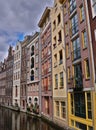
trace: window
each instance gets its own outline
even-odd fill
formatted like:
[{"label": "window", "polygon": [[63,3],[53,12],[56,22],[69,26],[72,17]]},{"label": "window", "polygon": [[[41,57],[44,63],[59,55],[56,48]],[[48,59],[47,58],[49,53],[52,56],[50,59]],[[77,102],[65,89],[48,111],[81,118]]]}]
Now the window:
[{"label": "window", "polygon": [[38,68],[36,68],[35,76],[37,77],[38,75]]},{"label": "window", "polygon": [[81,57],[80,46],[80,41],[79,37],[75,39],[72,43],[73,49],[72,56],[72,60],[76,60],[80,58]]},{"label": "window", "polygon": [[69,66],[67,71],[68,79],[68,83],[70,83],[71,71]]},{"label": "window", "polygon": [[38,42],[36,42],[36,49],[38,49]]},{"label": "window", "polygon": [[54,19],[53,26],[53,32],[56,28],[56,21]]},{"label": "window", "polygon": [[93,19],[96,15],[96,0],[91,0],[92,13],[93,17]]},{"label": "window", "polygon": [[63,57],[62,50],[60,50],[59,53],[59,57],[60,61],[59,59],[59,64],[62,64],[63,62]]},{"label": "window", "polygon": [[63,72],[61,72],[60,75],[60,87],[62,88],[64,84],[64,80],[63,82],[64,79],[63,76]]},{"label": "window", "polygon": [[74,87],[79,89],[80,88],[84,87],[83,86],[82,72],[82,68],[81,63],[74,65]]},{"label": "window", "polygon": [[56,116],[59,116],[59,101],[54,102],[56,103]]},{"label": "window", "polygon": [[35,80],[34,79],[34,70],[32,70],[31,73],[31,81]]},{"label": "window", "polygon": [[87,130],[87,126],[86,125],[79,122],[76,122],[76,127],[79,128],[81,129],[79,130]]},{"label": "window", "polygon": [[58,18],[58,24],[60,24],[61,20],[61,15],[59,13]]},{"label": "window", "polygon": [[90,119],[92,119],[92,110],[91,97],[91,93],[89,93],[91,92],[87,93],[87,105],[88,117]]},{"label": "window", "polygon": [[70,97],[71,99],[71,114],[74,114],[74,95],[72,93]]},{"label": "window", "polygon": [[58,34],[58,41],[59,43],[63,40],[62,39],[61,29]]},{"label": "window", "polygon": [[66,57],[69,58],[70,54],[70,50],[68,42],[66,45]]},{"label": "window", "polygon": [[31,49],[31,56],[34,55],[34,46],[32,46]]},{"label": "window", "polygon": [[17,87],[18,86],[15,86],[15,94],[16,98],[18,94]]},{"label": "window", "polygon": [[76,13],[71,19],[71,34],[72,36],[76,34],[78,31],[78,18]]},{"label": "window", "polygon": [[62,118],[66,118],[66,106],[65,102],[61,102],[61,116]]},{"label": "window", "polygon": [[54,42],[53,47],[55,50],[56,46],[56,41],[57,43],[56,39],[56,35],[54,38]]},{"label": "window", "polygon": [[55,89],[58,88],[58,76],[59,75],[55,74]]},{"label": "window", "polygon": [[82,22],[85,18],[84,8],[83,5],[80,7],[80,21]]},{"label": "window", "polygon": [[89,126],[88,129],[89,130],[93,130],[93,127]]},{"label": "window", "polygon": [[83,48],[87,48],[87,34],[85,30],[82,32],[82,38]]},{"label": "window", "polygon": [[36,55],[36,63],[38,63],[38,55]]},{"label": "window", "polygon": [[76,8],[76,0],[69,0],[70,9],[70,13],[72,13]]},{"label": "window", "polygon": [[68,23],[65,23],[65,35],[67,36],[69,33]]},{"label": "window", "polygon": [[54,57],[54,67],[57,67],[57,54],[55,54]]},{"label": "window", "polygon": [[31,63],[31,68],[34,68],[34,58],[32,56]]},{"label": "window", "polygon": [[90,73],[89,62],[87,58],[85,61],[85,70],[86,78],[87,80],[90,76]]},{"label": "window", "polygon": [[75,116],[82,117],[82,118],[86,118],[86,109],[85,105],[86,107],[85,98],[85,94],[83,93],[75,93],[74,96],[74,102],[75,112]]}]

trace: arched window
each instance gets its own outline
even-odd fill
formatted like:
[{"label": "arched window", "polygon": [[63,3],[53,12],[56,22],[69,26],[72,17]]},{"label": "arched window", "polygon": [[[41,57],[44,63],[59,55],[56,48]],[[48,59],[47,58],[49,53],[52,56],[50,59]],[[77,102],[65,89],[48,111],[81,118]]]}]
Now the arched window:
[{"label": "arched window", "polygon": [[31,49],[31,56],[34,55],[34,46],[32,46]]},{"label": "arched window", "polygon": [[38,98],[36,96],[34,99],[34,104],[37,104],[38,102]]},{"label": "arched window", "polygon": [[34,79],[34,70],[32,70],[31,73],[31,81],[35,80]]},{"label": "arched window", "polygon": [[31,63],[31,68],[34,68],[34,58],[32,56]]}]

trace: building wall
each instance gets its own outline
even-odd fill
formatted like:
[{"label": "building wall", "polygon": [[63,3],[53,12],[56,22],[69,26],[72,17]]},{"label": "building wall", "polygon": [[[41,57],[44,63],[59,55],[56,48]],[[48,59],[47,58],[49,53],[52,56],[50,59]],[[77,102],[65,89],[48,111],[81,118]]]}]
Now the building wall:
[{"label": "building wall", "polygon": [[5,94],[6,80],[6,64],[4,60],[3,64],[1,61],[0,66],[0,104],[4,104],[5,102]]},{"label": "building wall", "polygon": [[31,36],[26,36],[24,40],[21,44],[21,75],[20,90],[20,100],[21,112],[22,110],[26,111],[27,99],[27,61],[26,63],[27,59],[27,48],[26,48],[29,43],[29,42],[31,38]]},{"label": "building wall", "polygon": [[[39,42],[39,34],[37,31],[33,36],[33,37],[30,42],[30,43],[27,47],[27,102],[28,106],[35,105],[37,103],[40,107],[40,92],[39,94],[40,88],[40,82],[39,75],[40,69],[39,64],[40,64],[39,60],[40,56],[39,58],[40,53]],[[37,99],[37,101],[34,100]]]},{"label": "building wall", "polygon": [[[65,40],[66,48],[66,57],[67,73],[67,77],[68,97],[68,116],[69,126],[75,129],[87,129],[85,130],[93,129],[93,119],[92,121],[93,115],[92,111],[93,105],[93,94],[92,90],[94,90],[92,79],[93,72],[92,71],[92,66],[90,46],[90,41],[88,29],[87,16],[85,5],[85,1],[74,0],[76,1],[71,1],[70,3],[67,1],[63,1],[64,23]],[[90,105],[89,104],[90,101]],[[89,109],[90,106],[90,110]]]},{"label": "building wall", "polygon": [[51,40],[51,26],[50,15],[51,9],[49,7],[45,7],[47,8],[45,9],[41,18],[39,22],[39,26],[41,31],[40,34],[41,44],[40,42],[41,46],[41,114],[42,114],[47,117],[47,118],[52,119],[52,114],[53,112],[52,107],[53,109],[52,102],[52,55],[51,51],[52,47]]},{"label": "building wall", "polygon": [[14,106],[18,104],[19,108],[20,106],[20,85],[21,71],[21,43],[20,42],[18,43],[17,44],[15,48],[14,55],[14,63],[13,76],[13,104]]},{"label": "building wall", "polygon": [[58,0],[55,0],[54,3],[54,7],[52,9],[51,15],[52,31],[52,74],[53,90],[53,112],[54,110],[53,117],[54,121],[61,124],[61,125],[65,125],[66,127],[67,123],[67,92],[66,75],[66,67],[65,50],[64,32],[63,27],[64,29],[63,16],[63,12],[62,8],[63,9]]},{"label": "building wall", "polygon": [[14,58],[13,51],[12,47],[10,46],[8,50],[8,56],[6,62],[6,85],[5,94],[6,92],[5,96],[6,94],[5,99],[5,104],[8,105],[12,105],[12,95],[13,81],[13,62]]}]

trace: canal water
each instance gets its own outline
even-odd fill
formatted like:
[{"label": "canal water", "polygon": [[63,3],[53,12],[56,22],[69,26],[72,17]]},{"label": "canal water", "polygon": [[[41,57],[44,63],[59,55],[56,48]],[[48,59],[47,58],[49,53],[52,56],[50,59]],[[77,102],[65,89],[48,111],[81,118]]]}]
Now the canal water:
[{"label": "canal water", "polygon": [[27,114],[23,113],[19,113],[8,109],[2,108],[0,108],[0,130],[62,130],[59,128],[55,128],[53,127],[49,124],[45,122],[40,119],[34,118],[36,117],[28,116]]}]

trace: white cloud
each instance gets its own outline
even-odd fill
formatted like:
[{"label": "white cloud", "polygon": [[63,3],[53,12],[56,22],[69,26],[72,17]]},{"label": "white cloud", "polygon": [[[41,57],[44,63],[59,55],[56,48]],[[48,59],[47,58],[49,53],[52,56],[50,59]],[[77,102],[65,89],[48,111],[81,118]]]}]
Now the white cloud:
[{"label": "white cloud", "polygon": [[27,0],[29,1],[23,0],[4,0],[0,1],[0,57],[2,56],[3,59],[5,53],[8,49],[8,44],[12,44],[18,40],[18,34],[21,33],[25,34],[28,33],[33,32],[38,29],[38,21],[40,18],[43,12],[47,5],[48,6],[52,6],[54,0]]}]

